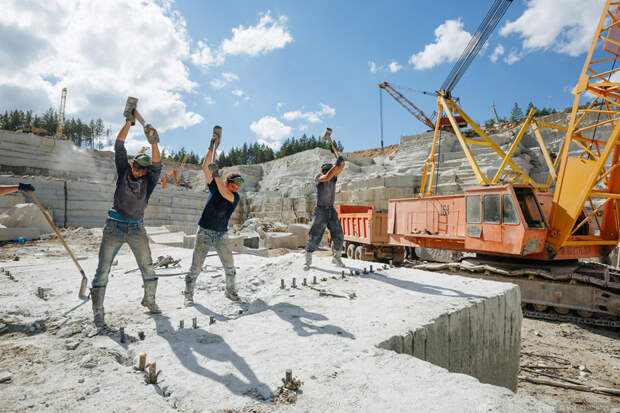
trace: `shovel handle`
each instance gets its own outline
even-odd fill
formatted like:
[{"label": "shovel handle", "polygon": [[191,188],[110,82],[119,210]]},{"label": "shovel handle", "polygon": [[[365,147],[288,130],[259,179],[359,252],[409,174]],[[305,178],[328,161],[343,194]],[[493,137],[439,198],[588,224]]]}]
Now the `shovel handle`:
[{"label": "shovel handle", "polygon": [[84,272],[82,268],[76,259],[63,238],[49,216],[44,210],[41,204],[36,196],[33,191],[28,191],[39,208],[42,214],[45,218],[51,227],[55,232],[59,239],[70,256],[78,268],[81,274],[84,278],[86,277]]},{"label": "shovel handle", "polygon": [[143,118],[136,108],[134,111],[134,116],[137,121],[144,127],[146,126],[146,124]]}]

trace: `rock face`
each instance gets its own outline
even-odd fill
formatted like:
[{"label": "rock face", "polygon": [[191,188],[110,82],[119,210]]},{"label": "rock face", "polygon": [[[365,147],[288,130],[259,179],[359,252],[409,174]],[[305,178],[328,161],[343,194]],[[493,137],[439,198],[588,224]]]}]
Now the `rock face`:
[{"label": "rock face", "polygon": [[[72,225],[91,227],[102,226],[108,209],[111,207],[115,180],[113,153],[76,149],[68,142],[8,131],[0,131],[0,171],[21,175],[36,174],[37,178],[0,175],[0,184],[14,184],[24,180],[33,183],[43,204],[50,212],[56,224],[61,226]],[[247,183],[240,189],[241,201],[231,220],[231,224],[239,224],[252,217],[286,224],[310,222],[315,202],[314,180],[322,163],[335,161],[330,151],[318,148],[261,164],[223,168],[223,176],[233,173],[241,173]],[[417,135],[402,136],[398,150],[390,155],[367,158],[345,153],[346,167],[338,178],[336,204],[371,205],[386,211],[389,199],[414,197],[419,192],[424,164],[429,154],[433,136],[431,132]],[[154,226],[173,225],[187,233],[193,233],[207,196],[204,176],[201,170],[189,169],[183,172],[183,180],[190,185],[191,189],[169,185],[165,189],[157,186],[145,214],[145,224]],[[474,174],[455,135],[442,130],[435,157],[438,161],[434,186],[435,194],[449,194],[462,191],[465,187],[477,184]],[[539,183],[545,183],[549,175],[544,160],[530,127],[515,152],[513,161]],[[491,178],[500,166],[501,158],[489,147],[472,145],[472,150],[482,171]],[[504,152],[508,150],[521,125],[516,124],[489,135]],[[541,128],[543,138],[553,158],[557,155],[564,136],[563,132]],[[564,112],[540,118],[546,122],[567,126],[569,114]],[[25,200],[19,193],[5,196],[0,205],[0,211]],[[605,140],[611,131],[607,125],[582,133],[589,138],[595,133],[597,138]],[[171,168],[165,166],[162,175]]]}]

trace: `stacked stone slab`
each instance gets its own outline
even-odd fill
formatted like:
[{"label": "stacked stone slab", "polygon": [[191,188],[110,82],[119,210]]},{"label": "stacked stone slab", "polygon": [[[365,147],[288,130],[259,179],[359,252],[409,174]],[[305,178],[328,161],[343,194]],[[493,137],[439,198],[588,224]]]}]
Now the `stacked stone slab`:
[{"label": "stacked stone slab", "polygon": [[[112,152],[90,151],[73,147],[71,142],[0,130],[0,171],[21,175],[34,174],[36,178],[0,176],[0,184],[16,183],[24,180],[33,182],[44,205],[52,214],[57,224],[91,227],[102,225],[106,212],[111,205],[115,179],[114,157]],[[231,224],[239,224],[249,218],[259,218],[287,223],[310,223],[315,203],[314,179],[323,163],[335,161],[333,155],[327,150],[317,148],[261,164],[223,168],[223,176],[233,173],[241,174],[246,182],[240,191],[241,201],[231,219]],[[415,197],[420,189],[423,169],[430,150],[433,137],[432,131],[418,135],[402,136],[398,150],[389,156],[378,156],[372,159],[345,153],[346,167],[338,178],[336,204],[373,205],[380,210],[386,210],[390,199]],[[205,202],[207,191],[204,175],[196,166],[186,168],[182,179],[190,183],[191,189],[170,185],[166,188],[157,187],[146,211],[145,222],[149,225],[173,225],[187,233],[193,232]],[[477,185],[477,181],[454,133],[442,131],[436,153],[437,166],[433,189],[436,194],[449,194],[462,192],[466,187]],[[513,161],[539,183],[545,183],[550,175],[533,133],[530,127],[513,156]],[[491,148],[480,146],[471,146],[481,170],[491,178],[500,166],[501,159]],[[507,152],[521,125],[516,124],[489,135],[503,151]],[[557,156],[565,133],[542,128],[543,139],[553,156]],[[583,136],[605,140],[611,131],[608,125],[585,131]],[[561,125],[567,125],[569,113],[563,112],[539,118],[544,121]],[[596,122],[596,117],[591,115],[587,122]],[[0,209],[11,206],[0,203]]]}]

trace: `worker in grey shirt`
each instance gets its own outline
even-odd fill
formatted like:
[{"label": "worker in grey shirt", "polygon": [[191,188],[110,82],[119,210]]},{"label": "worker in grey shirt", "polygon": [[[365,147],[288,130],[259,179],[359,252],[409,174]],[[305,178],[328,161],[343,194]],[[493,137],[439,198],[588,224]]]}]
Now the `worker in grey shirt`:
[{"label": "worker in grey shirt", "polygon": [[151,145],[152,155],[152,162],[148,155],[142,154],[137,156],[129,163],[124,143],[130,128],[134,123],[133,112],[125,113],[126,121],[119,133],[115,145],[115,162],[118,176],[114,196],[113,209],[109,210],[99,251],[99,262],[92,284],[91,295],[95,326],[101,331],[105,327],[103,303],[111,265],[122,244],[128,243],[135,257],[142,274],[144,294],[141,304],[154,314],[162,313],[155,301],[158,279],[153,269],[150,249],[143,221],[144,212],[150,197],[158,182],[162,167],[157,133],[150,125],[146,125],[145,132]]},{"label": "worker in grey shirt", "polygon": [[309,231],[307,244],[306,246],[304,270],[309,270],[312,262],[312,254],[318,247],[326,227],[329,229],[332,241],[333,257],[332,262],[340,267],[345,267],[341,259],[344,238],[343,231],[334,206],[337,177],[342,171],[345,165],[343,157],[339,155],[332,143],[332,150],[336,159],[336,165],[328,163],[322,165],[321,172],[315,176],[315,183],[317,194],[317,203],[314,211],[312,224]]}]

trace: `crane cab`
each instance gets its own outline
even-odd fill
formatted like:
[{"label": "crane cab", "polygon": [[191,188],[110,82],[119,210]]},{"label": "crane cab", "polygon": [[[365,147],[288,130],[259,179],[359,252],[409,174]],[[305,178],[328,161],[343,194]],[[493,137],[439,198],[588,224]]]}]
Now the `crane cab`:
[{"label": "crane cab", "polygon": [[543,252],[548,230],[548,225],[543,211],[536,195],[531,187],[527,185],[503,185],[499,186],[473,188],[465,191],[465,250],[475,252],[500,255],[517,255],[526,256],[538,254]]}]

